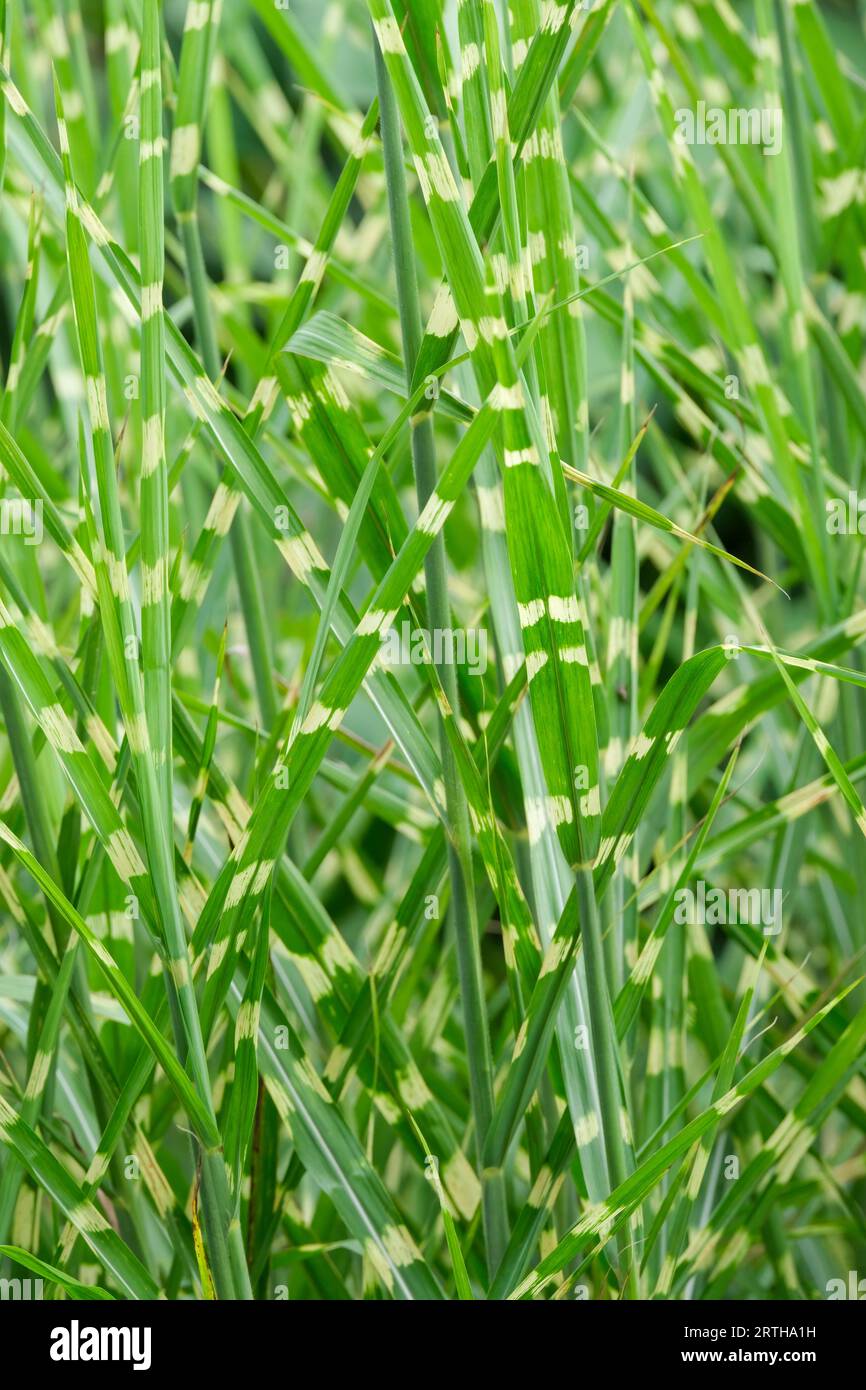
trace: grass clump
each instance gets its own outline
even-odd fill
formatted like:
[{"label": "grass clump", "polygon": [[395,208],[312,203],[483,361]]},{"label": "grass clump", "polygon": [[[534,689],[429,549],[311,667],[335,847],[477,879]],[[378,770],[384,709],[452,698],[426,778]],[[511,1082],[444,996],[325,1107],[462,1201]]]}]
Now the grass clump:
[{"label": "grass clump", "polygon": [[369,0],[275,7],[271,0],[7,7],[0,0],[4,263],[0,421],[0,1249],[9,1269],[39,1270],[57,1298],[821,1298],[863,1260],[863,896],[866,891],[861,479],[866,431],[863,385],[862,24],[849,10],[758,0],[735,11],[709,3]]}]

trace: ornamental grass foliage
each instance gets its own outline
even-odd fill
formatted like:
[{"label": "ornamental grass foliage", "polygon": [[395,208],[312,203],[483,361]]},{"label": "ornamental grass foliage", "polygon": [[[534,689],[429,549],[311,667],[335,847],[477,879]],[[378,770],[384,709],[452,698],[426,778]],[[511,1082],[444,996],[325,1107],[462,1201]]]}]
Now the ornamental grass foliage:
[{"label": "ornamental grass foliage", "polygon": [[0,336],[0,1273],[58,1299],[653,1299],[848,1297],[866,1270],[864,656],[866,189],[863,176],[866,7],[837,0],[583,0],[0,0],[3,283]]}]

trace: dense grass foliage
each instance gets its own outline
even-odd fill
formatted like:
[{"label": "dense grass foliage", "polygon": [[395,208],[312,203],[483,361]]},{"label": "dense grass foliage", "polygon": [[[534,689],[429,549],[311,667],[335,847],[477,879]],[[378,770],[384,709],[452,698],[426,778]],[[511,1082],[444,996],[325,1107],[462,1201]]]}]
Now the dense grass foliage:
[{"label": "dense grass foliage", "polygon": [[819,1298],[847,1296],[866,1260],[864,658],[866,219],[863,3],[575,0],[0,0],[3,284],[0,317],[0,1273],[43,1278],[46,1298]]}]

